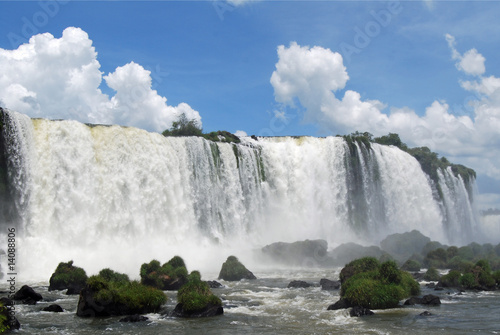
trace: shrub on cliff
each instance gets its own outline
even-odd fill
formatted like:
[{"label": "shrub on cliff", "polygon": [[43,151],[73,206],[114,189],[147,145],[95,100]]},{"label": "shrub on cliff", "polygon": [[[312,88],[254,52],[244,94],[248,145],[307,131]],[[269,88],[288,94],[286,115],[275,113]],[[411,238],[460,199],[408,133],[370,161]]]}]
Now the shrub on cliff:
[{"label": "shrub on cliff", "polygon": [[433,267],[430,267],[426,272],[424,276],[424,280],[429,281],[437,281],[441,278],[437,269]]},{"label": "shrub on cliff", "polygon": [[73,266],[73,262],[72,260],[66,263],[60,262],[55,271],[50,278],[49,283],[49,291],[56,290],[61,290],[68,289],[68,294],[78,294],[80,290],[84,287],[86,282],[88,278],[85,272],[85,270],[79,267]]},{"label": "shrub on cliff", "polygon": [[153,260],[149,263],[142,264],[140,271],[141,283],[147,285],[162,289],[163,290],[177,290],[187,282],[188,273],[184,262],[182,258],[178,256],[174,256],[171,260],[161,266],[159,261]]},{"label": "shrub on cliff", "polygon": [[409,259],[402,265],[401,269],[405,271],[420,271],[421,267],[421,263],[415,260]]},{"label": "shrub on cliff", "polygon": [[374,270],[377,270],[380,265],[379,261],[373,257],[364,257],[359,259],[354,260],[347,264],[341,271],[339,276],[341,283],[345,282],[349,278],[359,273],[366,272]]},{"label": "shrub on cliff", "polygon": [[396,307],[401,299],[420,294],[420,286],[412,277],[409,273],[398,269],[397,264],[393,261],[388,261],[381,264],[370,259],[362,259],[351,262],[359,266],[357,271],[352,275],[343,279],[340,296],[351,306],[359,306],[371,309],[383,309]]},{"label": "shrub on cliff", "polygon": [[490,266],[488,260],[479,260],[471,268],[466,271],[462,272],[456,270],[452,270],[446,275],[441,278],[440,284],[445,287],[458,287],[466,289],[481,289],[490,290],[495,288],[497,283],[494,275],[492,275]]},{"label": "shrub on cliff", "polygon": [[235,256],[229,256],[222,266],[218,279],[222,279],[228,281],[238,281],[242,279],[256,279],[253,273],[246,268]]}]

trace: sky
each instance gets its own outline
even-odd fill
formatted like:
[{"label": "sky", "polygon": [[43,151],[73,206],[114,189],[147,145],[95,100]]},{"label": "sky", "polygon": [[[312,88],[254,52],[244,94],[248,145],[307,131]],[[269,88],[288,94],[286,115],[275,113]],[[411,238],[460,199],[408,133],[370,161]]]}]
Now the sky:
[{"label": "sky", "polygon": [[223,0],[191,1],[0,1],[0,105],[34,117],[78,120],[84,122],[133,126],[159,132],[170,127],[182,113],[198,122],[205,132],[220,130],[259,136],[309,135],[314,136],[344,135],[356,131],[369,132],[378,137],[395,131],[408,146],[426,146],[455,163],[463,164],[476,170],[480,209],[500,206],[500,59],[498,55],[500,43],[500,1],[273,1]]}]

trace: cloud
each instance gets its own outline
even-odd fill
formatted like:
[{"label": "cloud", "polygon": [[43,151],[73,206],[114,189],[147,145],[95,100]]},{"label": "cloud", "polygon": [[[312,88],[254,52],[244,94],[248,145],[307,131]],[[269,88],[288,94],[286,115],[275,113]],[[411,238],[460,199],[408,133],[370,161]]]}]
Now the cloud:
[{"label": "cloud", "polygon": [[446,33],[445,37],[452,52],[452,58],[458,61],[456,65],[458,69],[470,75],[474,75],[478,76],[484,74],[485,70],[485,64],[484,66],[485,58],[475,49],[469,50],[462,55],[457,51],[455,47],[456,43],[454,37]]},{"label": "cloud", "polygon": [[462,55],[456,50],[454,37],[450,35],[446,35],[453,59],[457,61],[457,68],[467,74],[476,76],[476,80],[461,82],[462,87],[471,93],[468,106],[462,106],[471,111],[470,115],[454,115],[449,105],[444,101],[434,101],[421,116],[409,108],[389,108],[379,100],[363,100],[359,93],[351,90],[346,90],[340,99],[342,90],[346,88],[349,77],[340,54],[317,46],[311,47],[302,47],[293,42],[287,47],[282,45],[278,47],[278,62],[271,78],[276,101],[292,107],[297,102],[306,109],[304,120],[318,125],[322,131],[344,134],[356,131],[368,131],[378,136],[392,132],[399,133],[404,141],[413,146],[426,146],[446,156],[453,161],[468,165],[478,171],[500,181],[500,78],[482,76],[485,72],[484,63],[486,59],[473,48]]},{"label": "cloud", "polygon": [[[170,126],[180,113],[185,113],[191,119],[195,119],[201,127],[201,118],[199,113],[183,102],[175,107],[167,105],[167,99],[159,95],[152,87],[151,73],[138,64],[132,62],[116,69],[113,73],[103,76],[97,58],[97,54],[87,33],[79,28],[70,27],[64,30],[61,38],[56,38],[48,33],[35,35],[26,43],[13,50],[0,49],[0,100],[6,107],[33,117],[42,117],[56,119],[74,119],[82,122],[127,125],[154,131],[162,131]],[[111,99],[99,89],[103,79],[108,86],[117,92]]]}]

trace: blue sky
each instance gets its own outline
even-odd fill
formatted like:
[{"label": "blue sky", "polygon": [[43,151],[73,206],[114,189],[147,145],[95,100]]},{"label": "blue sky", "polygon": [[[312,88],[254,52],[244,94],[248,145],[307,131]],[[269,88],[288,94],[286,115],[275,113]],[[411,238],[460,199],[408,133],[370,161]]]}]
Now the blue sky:
[{"label": "blue sky", "polygon": [[[376,135],[398,131],[404,141],[413,146],[426,145],[453,161],[476,168],[483,206],[500,206],[500,127],[500,93],[496,80],[500,75],[500,60],[497,56],[500,39],[500,2],[438,1],[217,1],[59,1],[0,1],[0,61],[0,101],[5,106],[36,117],[73,118],[88,122],[118,123],[158,131],[168,126],[181,111],[201,121],[204,131],[220,130],[243,131],[250,135],[304,135],[323,136],[349,133],[354,130],[369,131]],[[38,85],[20,76],[32,77],[28,70],[16,71],[16,66],[27,66],[8,57],[8,50],[22,54],[20,44],[33,44],[31,36],[49,32],[53,38],[40,39],[36,44],[53,47],[56,40],[68,45],[86,45],[74,52],[72,61],[48,60],[50,53],[31,52],[26,62],[37,63]],[[74,68],[89,72],[81,74],[78,88],[89,92],[78,97],[49,100],[67,86],[60,84]],[[49,81],[49,74],[50,66],[57,66],[58,74]],[[131,91],[144,96],[133,101],[127,100]],[[63,32],[69,27],[81,28],[70,33],[63,39]],[[104,106],[88,113],[89,104]],[[143,118],[136,115],[138,109],[144,110]],[[351,116],[355,109],[360,109],[358,117]],[[143,105],[146,100],[155,102]]]}]

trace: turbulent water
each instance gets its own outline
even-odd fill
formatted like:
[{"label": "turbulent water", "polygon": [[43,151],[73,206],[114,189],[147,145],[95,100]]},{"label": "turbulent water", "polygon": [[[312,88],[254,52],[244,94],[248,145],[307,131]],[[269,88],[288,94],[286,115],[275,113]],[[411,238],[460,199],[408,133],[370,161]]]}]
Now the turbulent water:
[{"label": "turbulent water", "polygon": [[[147,314],[148,321],[134,324],[119,322],[120,317],[90,319],[80,318],[75,315],[78,296],[66,296],[63,291],[48,292],[46,287],[35,287],[36,291],[41,293],[45,300],[35,305],[17,305],[17,315],[23,327],[15,334],[70,334],[74,335],[129,334],[155,335],[160,334],[215,334],[220,335],[239,334],[315,334],[319,335],[336,334],[381,334],[400,335],[415,334],[419,335],[438,334],[454,335],[461,334],[500,334],[500,291],[460,293],[452,290],[436,291],[425,288],[422,284],[422,294],[434,294],[440,297],[442,304],[438,306],[425,306],[421,305],[407,306],[386,310],[375,310],[375,315],[360,318],[350,317],[348,310],[327,311],[327,307],[339,299],[339,291],[322,291],[319,285],[319,278],[338,278],[340,269],[330,270],[309,270],[268,271],[256,272],[258,279],[253,281],[231,282],[222,282],[226,286],[212,291],[223,299],[224,315],[205,319],[182,319],[169,317],[168,314]],[[291,279],[300,279],[316,285],[306,289],[290,289],[286,288]],[[169,298],[164,312],[172,311],[176,303],[176,292],[166,292]],[[40,309],[54,303],[58,304],[64,309],[63,313],[44,312]],[[216,278],[216,273],[204,275],[208,279]],[[419,316],[424,311],[431,312],[431,316]]]},{"label": "turbulent water", "polygon": [[446,243],[461,244],[472,240],[477,229],[473,202],[474,182],[466,183],[449,170],[438,171],[442,196],[437,195],[436,187],[413,157],[395,147],[372,144],[370,148],[360,143],[349,144],[341,137],[313,138],[244,138],[241,144],[216,143],[197,137],[168,138],[139,129],[115,126],[91,126],[73,121],[53,121],[29,118],[13,111],[4,114],[4,137],[8,139],[7,155],[10,185],[17,211],[16,222],[6,222],[18,226],[18,259],[21,279],[46,281],[59,262],[72,259],[91,274],[107,266],[135,277],[141,264],[155,258],[165,261],[178,254],[185,258],[190,268],[209,269],[211,264],[221,264],[231,251],[244,260],[251,261],[246,252],[273,242],[323,238],[333,246],[350,241],[375,245],[388,234],[417,229],[425,235]]}]

